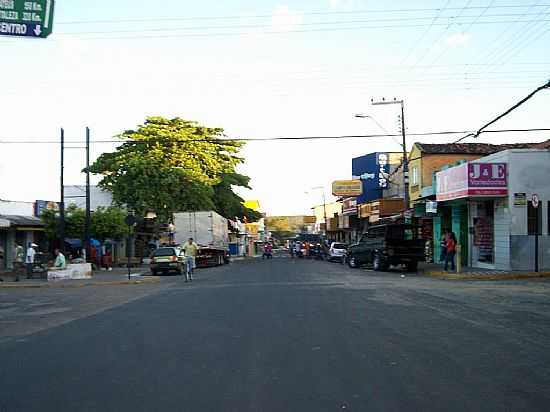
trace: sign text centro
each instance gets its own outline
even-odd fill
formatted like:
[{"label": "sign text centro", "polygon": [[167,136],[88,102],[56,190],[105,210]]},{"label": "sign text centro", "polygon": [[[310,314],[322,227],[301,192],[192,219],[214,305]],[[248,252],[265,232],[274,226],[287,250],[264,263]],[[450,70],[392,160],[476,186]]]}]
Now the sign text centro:
[{"label": "sign text centro", "polygon": [[0,0],[0,35],[43,38],[47,37],[52,33],[54,10],[54,0]]},{"label": "sign text centro", "polygon": [[360,196],[363,192],[363,186],[361,180],[340,180],[338,181],[334,181],[332,185],[332,194],[335,196]]}]

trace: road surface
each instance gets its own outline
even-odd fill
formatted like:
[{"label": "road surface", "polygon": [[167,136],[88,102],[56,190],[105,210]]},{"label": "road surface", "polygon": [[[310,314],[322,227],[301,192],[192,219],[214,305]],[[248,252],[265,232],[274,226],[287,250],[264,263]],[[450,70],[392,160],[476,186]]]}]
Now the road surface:
[{"label": "road surface", "polygon": [[[515,282],[452,282],[392,273],[376,273],[323,262],[276,258],[270,261],[250,260],[199,271],[192,285],[177,277],[163,279],[162,285],[65,290],[1,291],[0,296],[0,389],[0,412],[117,411],[263,412],[386,411],[545,411],[550,410],[550,282],[542,280]],[[32,302],[49,301],[35,316],[28,316]]]}]

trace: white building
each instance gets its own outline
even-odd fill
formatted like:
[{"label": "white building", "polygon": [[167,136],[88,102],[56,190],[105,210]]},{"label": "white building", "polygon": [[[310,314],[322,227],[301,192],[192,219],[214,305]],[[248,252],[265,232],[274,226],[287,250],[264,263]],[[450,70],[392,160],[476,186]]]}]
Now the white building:
[{"label": "white building", "polygon": [[39,217],[36,216],[36,202],[23,202],[0,200],[0,273],[13,268],[15,245],[16,243],[22,246],[26,249],[26,245],[30,242],[43,246],[44,239],[44,226]]},{"label": "white building", "polygon": [[[74,186],[65,186],[64,189],[66,207],[73,204],[82,209],[86,208],[86,185],[76,185]],[[95,211],[100,207],[108,207],[112,205],[113,198],[111,193],[102,189],[98,186],[90,186],[90,210]]]},{"label": "white building", "polygon": [[[464,263],[470,266],[500,270],[516,270],[533,271],[535,267],[535,235],[538,221],[539,234],[538,239],[539,270],[550,270],[550,150],[524,149],[513,149],[499,152],[465,164],[448,169],[437,173],[437,199],[440,204],[456,204],[461,201],[467,205],[467,217],[463,222],[458,215],[453,216],[452,228],[459,238],[467,241],[467,259]],[[534,207],[531,200],[534,194],[540,199],[538,208]],[[477,164],[485,164],[485,167],[476,167]],[[479,172],[486,175],[479,178]]]}]

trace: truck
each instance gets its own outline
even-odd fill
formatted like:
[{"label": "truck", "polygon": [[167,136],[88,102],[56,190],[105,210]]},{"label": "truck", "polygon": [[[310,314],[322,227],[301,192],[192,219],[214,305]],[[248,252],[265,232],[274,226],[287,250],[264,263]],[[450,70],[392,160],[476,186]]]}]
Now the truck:
[{"label": "truck", "polygon": [[370,227],[357,243],[350,245],[346,253],[346,261],[350,267],[356,268],[364,264],[371,264],[374,270],[379,271],[384,271],[388,269],[390,265],[405,265],[406,269],[412,272],[417,270],[418,262],[425,261],[425,241],[418,236],[418,228],[408,224],[383,224]]},{"label": "truck", "polygon": [[199,211],[195,212],[179,212],[174,214],[174,240],[176,244],[182,245],[192,237],[199,247],[196,263],[198,267],[217,266],[229,263],[228,228],[228,220],[214,211]]}]

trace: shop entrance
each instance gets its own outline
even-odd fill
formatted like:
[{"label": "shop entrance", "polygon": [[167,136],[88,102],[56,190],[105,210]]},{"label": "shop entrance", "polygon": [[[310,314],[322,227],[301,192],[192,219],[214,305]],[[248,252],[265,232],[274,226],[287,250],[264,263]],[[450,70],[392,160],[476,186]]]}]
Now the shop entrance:
[{"label": "shop entrance", "polygon": [[494,252],[494,200],[481,201],[473,202],[474,207],[472,207],[471,223],[473,228],[472,251],[472,266],[484,268],[494,268],[495,259]]}]

